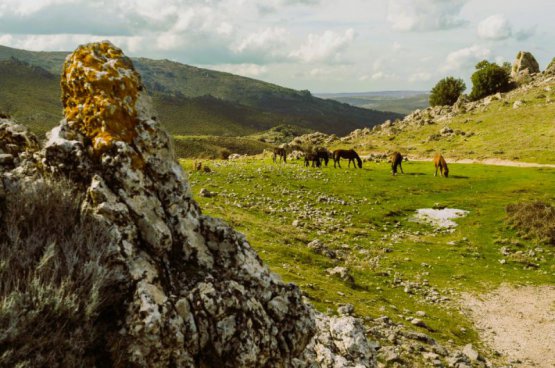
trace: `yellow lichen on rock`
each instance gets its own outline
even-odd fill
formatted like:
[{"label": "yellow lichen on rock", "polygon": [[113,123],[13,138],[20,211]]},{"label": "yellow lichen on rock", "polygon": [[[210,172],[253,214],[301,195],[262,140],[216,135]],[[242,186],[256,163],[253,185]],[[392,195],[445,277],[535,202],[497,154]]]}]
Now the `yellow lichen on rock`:
[{"label": "yellow lichen on rock", "polygon": [[65,61],[61,79],[62,99],[64,114],[69,125],[90,138],[95,152],[101,152],[110,147],[113,141],[124,141],[129,143],[135,136],[135,126],[137,122],[137,113],[135,105],[141,86],[140,76],[135,70],[130,59],[125,56],[121,50],[108,41],[96,43],[91,43],[79,46]]}]

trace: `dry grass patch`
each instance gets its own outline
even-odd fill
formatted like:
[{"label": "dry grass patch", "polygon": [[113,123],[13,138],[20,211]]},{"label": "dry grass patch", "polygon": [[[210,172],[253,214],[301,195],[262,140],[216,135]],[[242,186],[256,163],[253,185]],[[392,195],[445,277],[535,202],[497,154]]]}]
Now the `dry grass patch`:
[{"label": "dry grass patch", "polygon": [[125,280],[126,268],[118,261],[116,250],[111,246],[107,227],[80,211],[80,198],[65,185],[57,183],[36,182],[17,192],[12,192],[0,200],[0,308],[0,367],[59,367],[112,366],[118,363],[117,347],[120,343],[117,332],[117,312],[125,301],[129,287]]},{"label": "dry grass patch", "polygon": [[513,228],[517,230],[519,235],[526,239],[534,238],[548,244],[555,245],[555,207],[549,204],[539,201],[536,202],[511,204],[506,207],[506,211],[508,216],[507,221]]}]

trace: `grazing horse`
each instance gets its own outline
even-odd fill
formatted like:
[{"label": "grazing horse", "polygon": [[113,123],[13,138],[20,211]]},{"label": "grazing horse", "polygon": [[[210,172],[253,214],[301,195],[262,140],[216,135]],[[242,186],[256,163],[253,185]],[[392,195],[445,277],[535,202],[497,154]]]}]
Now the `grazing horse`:
[{"label": "grazing horse", "polygon": [[318,157],[321,161],[324,161],[326,168],[328,165],[329,159],[332,155],[330,151],[323,147],[317,147],[314,151],[314,152]]},{"label": "grazing horse", "polygon": [[358,168],[362,168],[362,161],[357,153],[352,149],[348,150],[335,150],[333,153],[334,164],[334,168],[336,167],[336,163],[341,169],[340,163],[340,159],[343,158],[348,159],[348,167],[350,167],[350,163],[353,162],[354,169],[355,168],[356,168],[354,160],[356,159],[358,164]]},{"label": "grazing horse", "polygon": [[391,155],[390,159],[392,171],[392,175],[396,176],[397,172],[397,167],[399,167],[400,171],[404,174],[402,167],[403,156],[399,152],[395,152]]},{"label": "grazing horse", "polygon": [[312,167],[321,167],[321,163],[320,158],[318,154],[314,152],[310,152],[310,153],[305,154],[304,162],[306,167],[308,167],[310,162],[312,162]]},{"label": "grazing horse", "polygon": [[437,153],[434,158],[435,171],[435,175],[433,176],[437,176],[438,168],[440,172],[440,176],[448,177],[449,171],[447,164],[444,158],[441,154]]},{"label": "grazing horse", "polygon": [[277,161],[277,157],[278,157],[285,163],[286,163],[286,159],[287,153],[286,148],[282,147],[275,147],[273,150],[273,162],[276,163]]}]

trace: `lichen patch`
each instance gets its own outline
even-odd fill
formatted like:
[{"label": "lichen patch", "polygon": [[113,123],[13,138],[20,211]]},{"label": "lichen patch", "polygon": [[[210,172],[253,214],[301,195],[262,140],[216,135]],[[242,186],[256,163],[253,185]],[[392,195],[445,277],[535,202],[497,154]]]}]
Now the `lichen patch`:
[{"label": "lichen patch", "polygon": [[135,70],[130,59],[125,56],[121,50],[108,41],[82,45],[66,58],[61,80],[62,98],[65,118],[71,126],[89,138],[95,151],[101,153],[111,146],[114,141],[122,141],[130,143],[136,135],[135,128],[137,121],[137,111],[135,106],[141,86],[140,76]]}]

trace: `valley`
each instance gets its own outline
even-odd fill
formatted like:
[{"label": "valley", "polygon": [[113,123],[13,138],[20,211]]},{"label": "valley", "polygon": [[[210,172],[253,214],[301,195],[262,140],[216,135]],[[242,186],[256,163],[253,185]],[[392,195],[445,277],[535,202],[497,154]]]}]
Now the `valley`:
[{"label": "valley", "polygon": [[[462,346],[471,343],[495,361],[495,355],[481,339],[461,301],[463,293],[483,294],[504,285],[550,285],[555,281],[555,251],[552,245],[539,243],[533,239],[524,239],[507,224],[505,207],[511,203],[535,201],[552,202],[555,198],[555,168],[521,168],[471,164],[450,164],[451,176],[447,179],[433,176],[432,162],[404,162],[405,174],[393,178],[387,163],[365,162],[363,169],[334,169],[333,165],[320,169],[308,168],[300,161],[275,165],[267,156],[229,161],[205,161],[212,171],[208,173],[192,171],[193,161],[181,161],[189,176],[195,197],[207,214],[221,218],[245,234],[262,259],[286,281],[298,284],[307,298],[322,311],[333,311],[345,304],[353,304],[355,313],[371,326],[384,315],[409,329],[427,334],[446,346]],[[469,210],[468,216],[454,220],[458,227],[442,229],[412,221],[417,208],[445,208]],[[399,356],[417,367],[414,353],[401,346]],[[384,336],[369,336],[385,346],[394,344]],[[425,366],[427,348],[419,353],[419,361]],[[210,197],[198,195],[202,188],[215,195]],[[344,273],[333,274],[336,267],[344,268]]]}]

